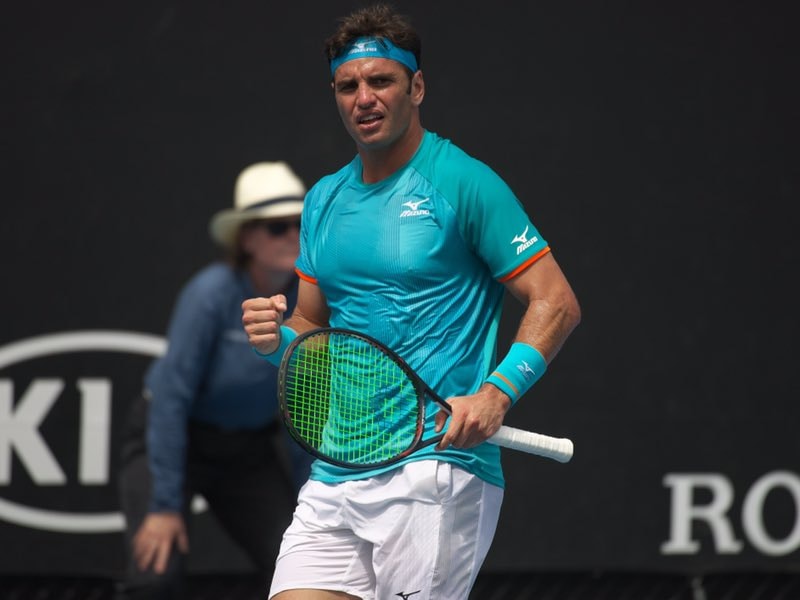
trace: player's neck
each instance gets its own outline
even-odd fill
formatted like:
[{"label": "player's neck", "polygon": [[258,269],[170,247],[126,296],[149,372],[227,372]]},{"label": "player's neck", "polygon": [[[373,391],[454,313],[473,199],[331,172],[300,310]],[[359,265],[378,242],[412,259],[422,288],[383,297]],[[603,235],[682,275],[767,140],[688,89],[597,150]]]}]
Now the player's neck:
[{"label": "player's neck", "polygon": [[383,148],[371,148],[359,147],[358,149],[363,168],[362,175],[362,181],[367,184],[375,183],[387,178],[405,165],[413,156],[419,147],[424,134],[424,130],[419,122],[412,124],[403,136],[392,144]]}]

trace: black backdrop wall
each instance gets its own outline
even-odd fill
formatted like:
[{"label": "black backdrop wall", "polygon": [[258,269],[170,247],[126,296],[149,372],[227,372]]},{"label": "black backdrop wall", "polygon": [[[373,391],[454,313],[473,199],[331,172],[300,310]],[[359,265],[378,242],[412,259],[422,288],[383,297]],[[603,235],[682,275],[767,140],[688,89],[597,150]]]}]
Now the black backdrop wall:
[{"label": "black backdrop wall", "polygon": [[[427,93],[422,122],[495,168],[519,194],[573,284],[583,306],[584,320],[545,377],[509,415],[508,423],[574,438],[577,456],[567,466],[506,452],[507,500],[486,570],[618,569],[659,571],[800,570],[800,481],[796,368],[798,250],[794,204],[798,198],[798,53],[787,4],[587,2],[514,4],[448,0],[440,2],[398,1],[422,32]],[[163,350],[163,334],[176,292],[191,274],[218,255],[206,233],[210,214],[231,204],[234,178],[242,167],[259,160],[287,159],[309,184],[344,163],[355,152],[336,116],[320,42],[355,2],[151,1],[111,3],[88,0],[78,3],[16,3],[0,21],[2,60],[0,263],[0,540],[0,573],[115,573],[123,557],[114,473],[120,421],[151,356]],[[216,541],[194,560],[197,569],[245,568],[208,520],[199,533]],[[510,304],[502,334],[507,343],[520,312]]]}]

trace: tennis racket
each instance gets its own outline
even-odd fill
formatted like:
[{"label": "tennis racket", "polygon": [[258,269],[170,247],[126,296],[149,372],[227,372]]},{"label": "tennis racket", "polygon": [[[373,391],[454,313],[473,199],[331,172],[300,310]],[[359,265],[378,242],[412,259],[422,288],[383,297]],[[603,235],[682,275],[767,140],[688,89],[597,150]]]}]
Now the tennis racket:
[{"label": "tennis racket", "polygon": [[[289,344],[279,367],[279,402],[283,420],[291,436],[309,453],[331,464],[353,469],[368,469],[392,464],[418,450],[442,440],[443,433],[423,439],[427,397],[449,413],[451,408],[407,364],[401,357],[378,341],[360,333],[338,328],[320,328],[300,334]],[[497,445],[565,462],[571,459],[574,445],[569,439],[552,437],[503,426],[488,441]]]}]

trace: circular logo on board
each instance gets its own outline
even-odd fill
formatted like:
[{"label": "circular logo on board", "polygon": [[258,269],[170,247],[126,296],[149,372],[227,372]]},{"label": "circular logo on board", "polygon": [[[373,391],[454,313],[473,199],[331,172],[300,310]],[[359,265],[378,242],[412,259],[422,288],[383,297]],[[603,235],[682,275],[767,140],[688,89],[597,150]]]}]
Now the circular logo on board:
[{"label": "circular logo on board", "polygon": [[[14,404],[14,380],[4,376],[3,371],[22,363],[54,356],[81,353],[118,353],[154,357],[162,355],[166,349],[166,340],[159,336],[137,332],[106,330],[86,330],[43,335],[14,342],[0,347],[0,495],[11,483],[12,455],[16,455],[36,486],[52,488],[65,485],[67,479],[59,459],[64,459],[52,451],[39,429],[64,389],[64,379],[57,377],[35,377]],[[94,375],[77,378],[76,387],[79,398],[78,435],[76,468],[82,486],[101,486],[108,483],[110,445],[111,383],[110,378]],[[21,526],[57,532],[78,533],[105,533],[123,530],[125,525],[121,512],[68,512],[32,506],[0,496],[0,519]]]}]

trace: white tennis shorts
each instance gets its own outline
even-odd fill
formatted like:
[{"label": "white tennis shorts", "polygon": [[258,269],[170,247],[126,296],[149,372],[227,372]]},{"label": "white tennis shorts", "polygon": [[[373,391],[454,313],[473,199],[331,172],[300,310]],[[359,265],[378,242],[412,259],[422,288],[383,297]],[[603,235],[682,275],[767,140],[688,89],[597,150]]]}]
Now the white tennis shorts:
[{"label": "white tennis shorts", "polygon": [[493,540],[504,491],[457,467],[434,459],[410,463],[374,478],[330,484],[309,480],[301,490],[292,522],[284,534],[269,597],[289,589],[320,589],[344,592],[365,600],[404,598],[411,600],[466,600]]}]

